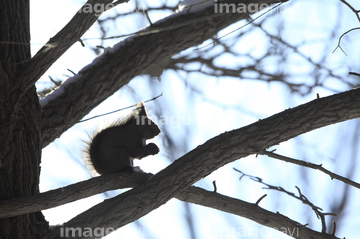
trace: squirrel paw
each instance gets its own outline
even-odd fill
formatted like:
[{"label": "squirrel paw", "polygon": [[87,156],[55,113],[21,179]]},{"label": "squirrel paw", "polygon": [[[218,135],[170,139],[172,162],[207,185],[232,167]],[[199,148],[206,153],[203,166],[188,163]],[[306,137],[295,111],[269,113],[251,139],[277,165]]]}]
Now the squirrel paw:
[{"label": "squirrel paw", "polygon": [[147,152],[148,150],[149,155],[154,155],[159,153],[159,149],[156,144],[152,143],[150,143],[146,146],[147,148]]}]

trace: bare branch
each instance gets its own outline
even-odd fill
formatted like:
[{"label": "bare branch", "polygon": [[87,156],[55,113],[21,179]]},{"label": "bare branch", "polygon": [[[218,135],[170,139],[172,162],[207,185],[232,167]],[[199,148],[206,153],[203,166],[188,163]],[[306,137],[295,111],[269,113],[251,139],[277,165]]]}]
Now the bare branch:
[{"label": "bare branch", "polygon": [[[124,173],[97,177],[61,188],[36,195],[4,201],[0,201],[0,218],[14,216],[46,209],[64,204],[73,201],[110,190],[128,187],[132,187],[147,180],[153,174],[137,173],[135,172],[130,174]],[[197,187],[192,186],[179,193],[176,193],[175,197],[180,200],[216,209],[246,218],[256,222],[262,225],[276,229],[290,236],[297,238],[319,238],[335,239],[334,234],[330,235],[317,232],[286,217],[278,213],[273,213],[259,207],[258,204],[253,204],[219,194],[215,192],[210,192]],[[287,230],[283,230],[286,226]]]},{"label": "bare branch", "polygon": [[[265,190],[266,189],[274,190],[285,193],[286,194],[301,201],[302,203],[307,205],[310,206],[315,213],[317,217],[321,220],[322,229],[322,233],[326,233],[326,225],[325,216],[327,215],[331,215],[336,216],[336,214],[332,213],[323,213],[321,208],[315,205],[307,199],[307,198],[301,191],[299,187],[295,186],[298,191],[299,196],[297,196],[293,193],[286,190],[280,186],[274,186],[264,182],[261,178],[246,174],[239,170],[235,168],[233,169],[241,174],[241,175],[240,179],[244,177],[245,176],[250,178],[250,179],[262,184],[266,186]],[[256,203],[257,205],[259,200],[261,200],[264,196],[263,197],[259,199]]]},{"label": "bare branch", "polygon": [[132,173],[124,173],[108,175],[104,175],[99,177],[95,177],[88,180],[73,184],[67,186],[42,193],[30,196],[23,197],[0,201],[0,218],[6,218],[39,211],[55,207],[97,194],[112,190],[124,188],[134,187],[148,179],[152,174],[134,172]]},{"label": "bare branch", "polygon": [[360,11],[355,9],[355,8],[351,6],[348,2],[344,0],[339,0],[352,10],[355,14],[359,22],[360,22],[360,18],[359,13]]},{"label": "bare branch", "polygon": [[214,179],[213,184],[214,188],[214,192],[218,192],[217,191],[216,181]]},{"label": "bare branch", "polygon": [[180,200],[216,209],[246,218],[268,227],[279,231],[293,238],[306,239],[333,239],[338,238],[333,234],[329,234],[317,232],[288,218],[289,217],[284,216],[279,213],[273,213],[264,209],[263,209],[256,204],[250,203],[213,192],[210,192],[203,189],[192,186],[176,196]]},{"label": "bare branch", "polygon": [[97,4],[102,4],[104,5],[111,4],[113,0],[88,0],[65,27],[46,43],[29,62],[25,65],[23,70],[19,77],[18,82],[22,84],[21,88],[23,92],[26,92],[29,88],[35,84],[35,83],[57,59],[71,47],[75,42],[79,41],[81,36],[89,29],[98,18],[99,16],[96,12],[92,11],[89,13],[84,9]]},{"label": "bare branch", "polygon": [[[272,116],[268,118],[239,129],[224,133],[206,142],[175,161],[169,166],[138,186],[122,194],[98,204],[67,222],[63,226],[70,227],[107,227],[118,228],[140,218],[163,204],[205,176],[228,163],[251,154],[255,154],[271,146],[276,145],[299,135],[324,126],[354,118],[360,117],[360,88],[323,98],[317,99],[308,103]],[[54,231],[48,238],[55,238],[59,231]]]},{"label": "bare branch", "polygon": [[349,75],[354,75],[360,77],[360,74],[355,72],[349,72]]},{"label": "bare branch", "polygon": [[341,41],[344,36],[352,31],[356,30],[360,30],[360,27],[355,27],[357,28],[353,28],[347,31],[340,36],[339,39],[337,47],[334,49],[332,53],[333,53],[338,49],[336,48],[340,48],[343,53],[347,56],[347,55],[343,49],[342,49],[340,45],[341,43]]},{"label": "bare branch", "polygon": [[[75,78],[70,78],[58,89],[48,96],[53,98],[42,109],[43,126],[42,139],[42,145],[45,146],[61,135],[65,131],[87,114],[95,107],[136,76],[142,74],[148,69],[155,66],[164,59],[168,59],[175,54],[190,47],[194,46],[210,38],[213,34],[235,22],[247,18],[249,14],[214,14],[211,8],[204,11],[193,14],[172,16],[156,23],[141,32],[141,34],[127,39],[122,42],[114,49],[105,53],[96,59],[96,63],[82,69]],[[279,1],[272,1],[268,0],[263,2],[271,3]],[[160,50],[159,45],[164,46]],[[251,2],[261,2],[259,0]]]},{"label": "bare branch", "polygon": [[265,194],[259,198],[256,202],[256,203],[254,204],[259,205],[259,203],[268,195],[266,194]]},{"label": "bare branch", "polygon": [[260,152],[259,153],[259,154],[264,155],[266,155],[272,158],[278,159],[283,161],[288,162],[306,167],[319,170],[323,172],[331,177],[331,179],[336,179],[345,183],[346,184],[353,186],[360,189],[360,184],[349,179],[349,178],[341,176],[330,171],[324,168],[321,164],[319,165],[308,162],[303,161],[274,153],[264,150]]}]

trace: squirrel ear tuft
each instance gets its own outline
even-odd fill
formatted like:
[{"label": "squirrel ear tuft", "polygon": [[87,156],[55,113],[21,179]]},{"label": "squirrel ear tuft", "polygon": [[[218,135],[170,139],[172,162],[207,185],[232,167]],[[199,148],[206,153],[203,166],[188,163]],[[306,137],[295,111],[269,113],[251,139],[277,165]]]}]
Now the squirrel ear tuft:
[{"label": "squirrel ear tuft", "polygon": [[136,111],[136,113],[135,114],[139,116],[148,116],[147,111],[145,105],[146,104],[142,101],[138,103],[135,107],[134,111]]}]

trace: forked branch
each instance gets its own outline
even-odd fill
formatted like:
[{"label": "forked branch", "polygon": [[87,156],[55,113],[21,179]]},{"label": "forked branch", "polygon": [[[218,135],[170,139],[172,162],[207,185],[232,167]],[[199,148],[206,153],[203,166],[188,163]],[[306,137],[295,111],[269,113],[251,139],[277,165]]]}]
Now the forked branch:
[{"label": "forked branch", "polygon": [[[110,190],[133,187],[145,181],[152,176],[152,174],[138,173],[135,172],[131,174],[124,173],[97,177],[61,188],[35,195],[0,202],[0,218],[9,217],[39,211],[54,207]],[[278,230],[290,236],[301,239],[300,235],[304,238],[318,238],[335,239],[336,237],[332,235],[317,232],[286,217],[278,213],[274,213],[261,208],[256,204],[250,203],[213,192],[210,192],[201,188],[191,186],[182,192],[176,193],[175,197],[180,200],[215,209],[234,214],[248,219],[270,228]]]},{"label": "forked branch", "polygon": [[[242,128],[218,135],[180,158],[163,170],[135,188],[113,198],[107,200],[93,207],[64,224],[65,227],[107,227],[118,228],[138,219],[162,205],[208,174],[228,163],[252,154],[256,154],[263,150],[315,129],[351,119],[360,117],[360,88],[316,100],[282,112]],[[55,230],[48,238],[56,238],[60,230]]]}]

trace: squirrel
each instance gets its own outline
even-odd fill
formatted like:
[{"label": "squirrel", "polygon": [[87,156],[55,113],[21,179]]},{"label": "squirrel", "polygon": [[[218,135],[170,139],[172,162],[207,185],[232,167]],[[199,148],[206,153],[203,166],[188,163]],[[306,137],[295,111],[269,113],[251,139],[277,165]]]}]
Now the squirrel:
[{"label": "squirrel", "polygon": [[159,153],[159,148],[153,143],[146,144],[146,139],[151,139],[158,135],[161,132],[157,124],[152,121],[147,114],[144,102],[140,102],[136,106],[134,110],[127,116],[114,122],[102,129],[94,131],[87,142],[86,141],[87,146],[84,151],[86,160],[95,170],[98,174],[106,174],[122,172],[131,172],[136,171],[133,165],[133,159],[141,159],[149,155],[154,155]]}]

